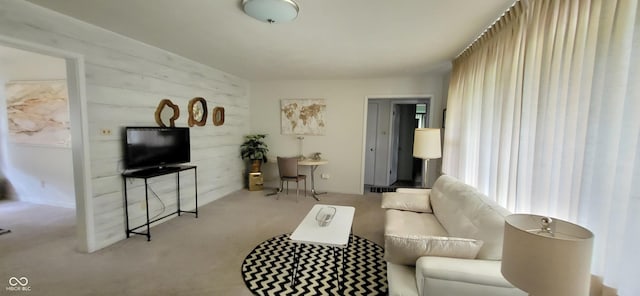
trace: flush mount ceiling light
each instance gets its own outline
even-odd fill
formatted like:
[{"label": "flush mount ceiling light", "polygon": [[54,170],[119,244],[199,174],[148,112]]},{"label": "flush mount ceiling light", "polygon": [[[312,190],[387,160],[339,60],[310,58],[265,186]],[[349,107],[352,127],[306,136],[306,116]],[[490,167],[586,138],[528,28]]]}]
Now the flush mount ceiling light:
[{"label": "flush mount ceiling light", "polygon": [[246,14],[261,21],[269,23],[277,23],[291,21],[297,17],[299,10],[298,5],[292,0],[243,0],[242,3]]}]

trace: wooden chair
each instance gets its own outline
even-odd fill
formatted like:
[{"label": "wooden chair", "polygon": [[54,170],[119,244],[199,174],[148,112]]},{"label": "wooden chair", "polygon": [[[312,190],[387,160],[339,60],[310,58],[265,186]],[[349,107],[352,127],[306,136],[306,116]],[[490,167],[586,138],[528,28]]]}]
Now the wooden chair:
[{"label": "wooden chair", "polygon": [[280,178],[280,188],[283,189],[283,185],[286,180],[287,184],[287,189],[286,193],[288,194],[289,184],[290,181],[296,181],[296,201],[298,200],[299,192],[299,182],[304,179],[304,193],[306,197],[307,186],[306,185],[306,176],[298,173],[298,157],[277,157],[278,166]]}]

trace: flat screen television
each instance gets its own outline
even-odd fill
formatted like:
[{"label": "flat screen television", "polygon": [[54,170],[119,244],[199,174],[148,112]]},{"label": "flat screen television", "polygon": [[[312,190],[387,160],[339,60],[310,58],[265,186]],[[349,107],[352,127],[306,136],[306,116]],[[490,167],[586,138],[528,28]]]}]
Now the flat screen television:
[{"label": "flat screen television", "polygon": [[190,139],[189,128],[147,127],[126,127],[124,141],[124,166],[126,170],[133,169],[160,168],[167,166],[190,162]]}]

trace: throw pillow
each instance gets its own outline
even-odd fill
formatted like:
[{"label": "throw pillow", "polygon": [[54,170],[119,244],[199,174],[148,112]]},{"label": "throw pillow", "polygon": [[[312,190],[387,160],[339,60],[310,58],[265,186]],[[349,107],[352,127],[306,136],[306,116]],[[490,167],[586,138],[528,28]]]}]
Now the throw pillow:
[{"label": "throw pillow", "polygon": [[430,205],[429,194],[421,193],[407,193],[391,192],[383,193],[382,200],[381,208],[404,210],[416,212],[432,213],[433,212]]},{"label": "throw pillow", "polygon": [[417,258],[424,256],[430,256],[447,257],[467,259],[475,259],[484,242],[478,240],[465,238],[432,236],[410,235],[405,236],[395,235],[385,235],[385,260],[393,263],[405,265],[415,265]]}]

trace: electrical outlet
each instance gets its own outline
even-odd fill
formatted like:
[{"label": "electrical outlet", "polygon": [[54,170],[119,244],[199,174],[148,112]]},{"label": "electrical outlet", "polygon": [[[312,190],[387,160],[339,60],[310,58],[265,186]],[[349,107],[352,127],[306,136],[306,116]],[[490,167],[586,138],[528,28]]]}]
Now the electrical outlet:
[{"label": "electrical outlet", "polygon": [[321,176],[322,179],[328,179],[330,178],[330,174],[326,173],[322,173]]},{"label": "electrical outlet", "polygon": [[105,128],[104,128],[100,130],[100,134],[104,136],[108,136],[112,134],[112,133],[111,129]]}]

